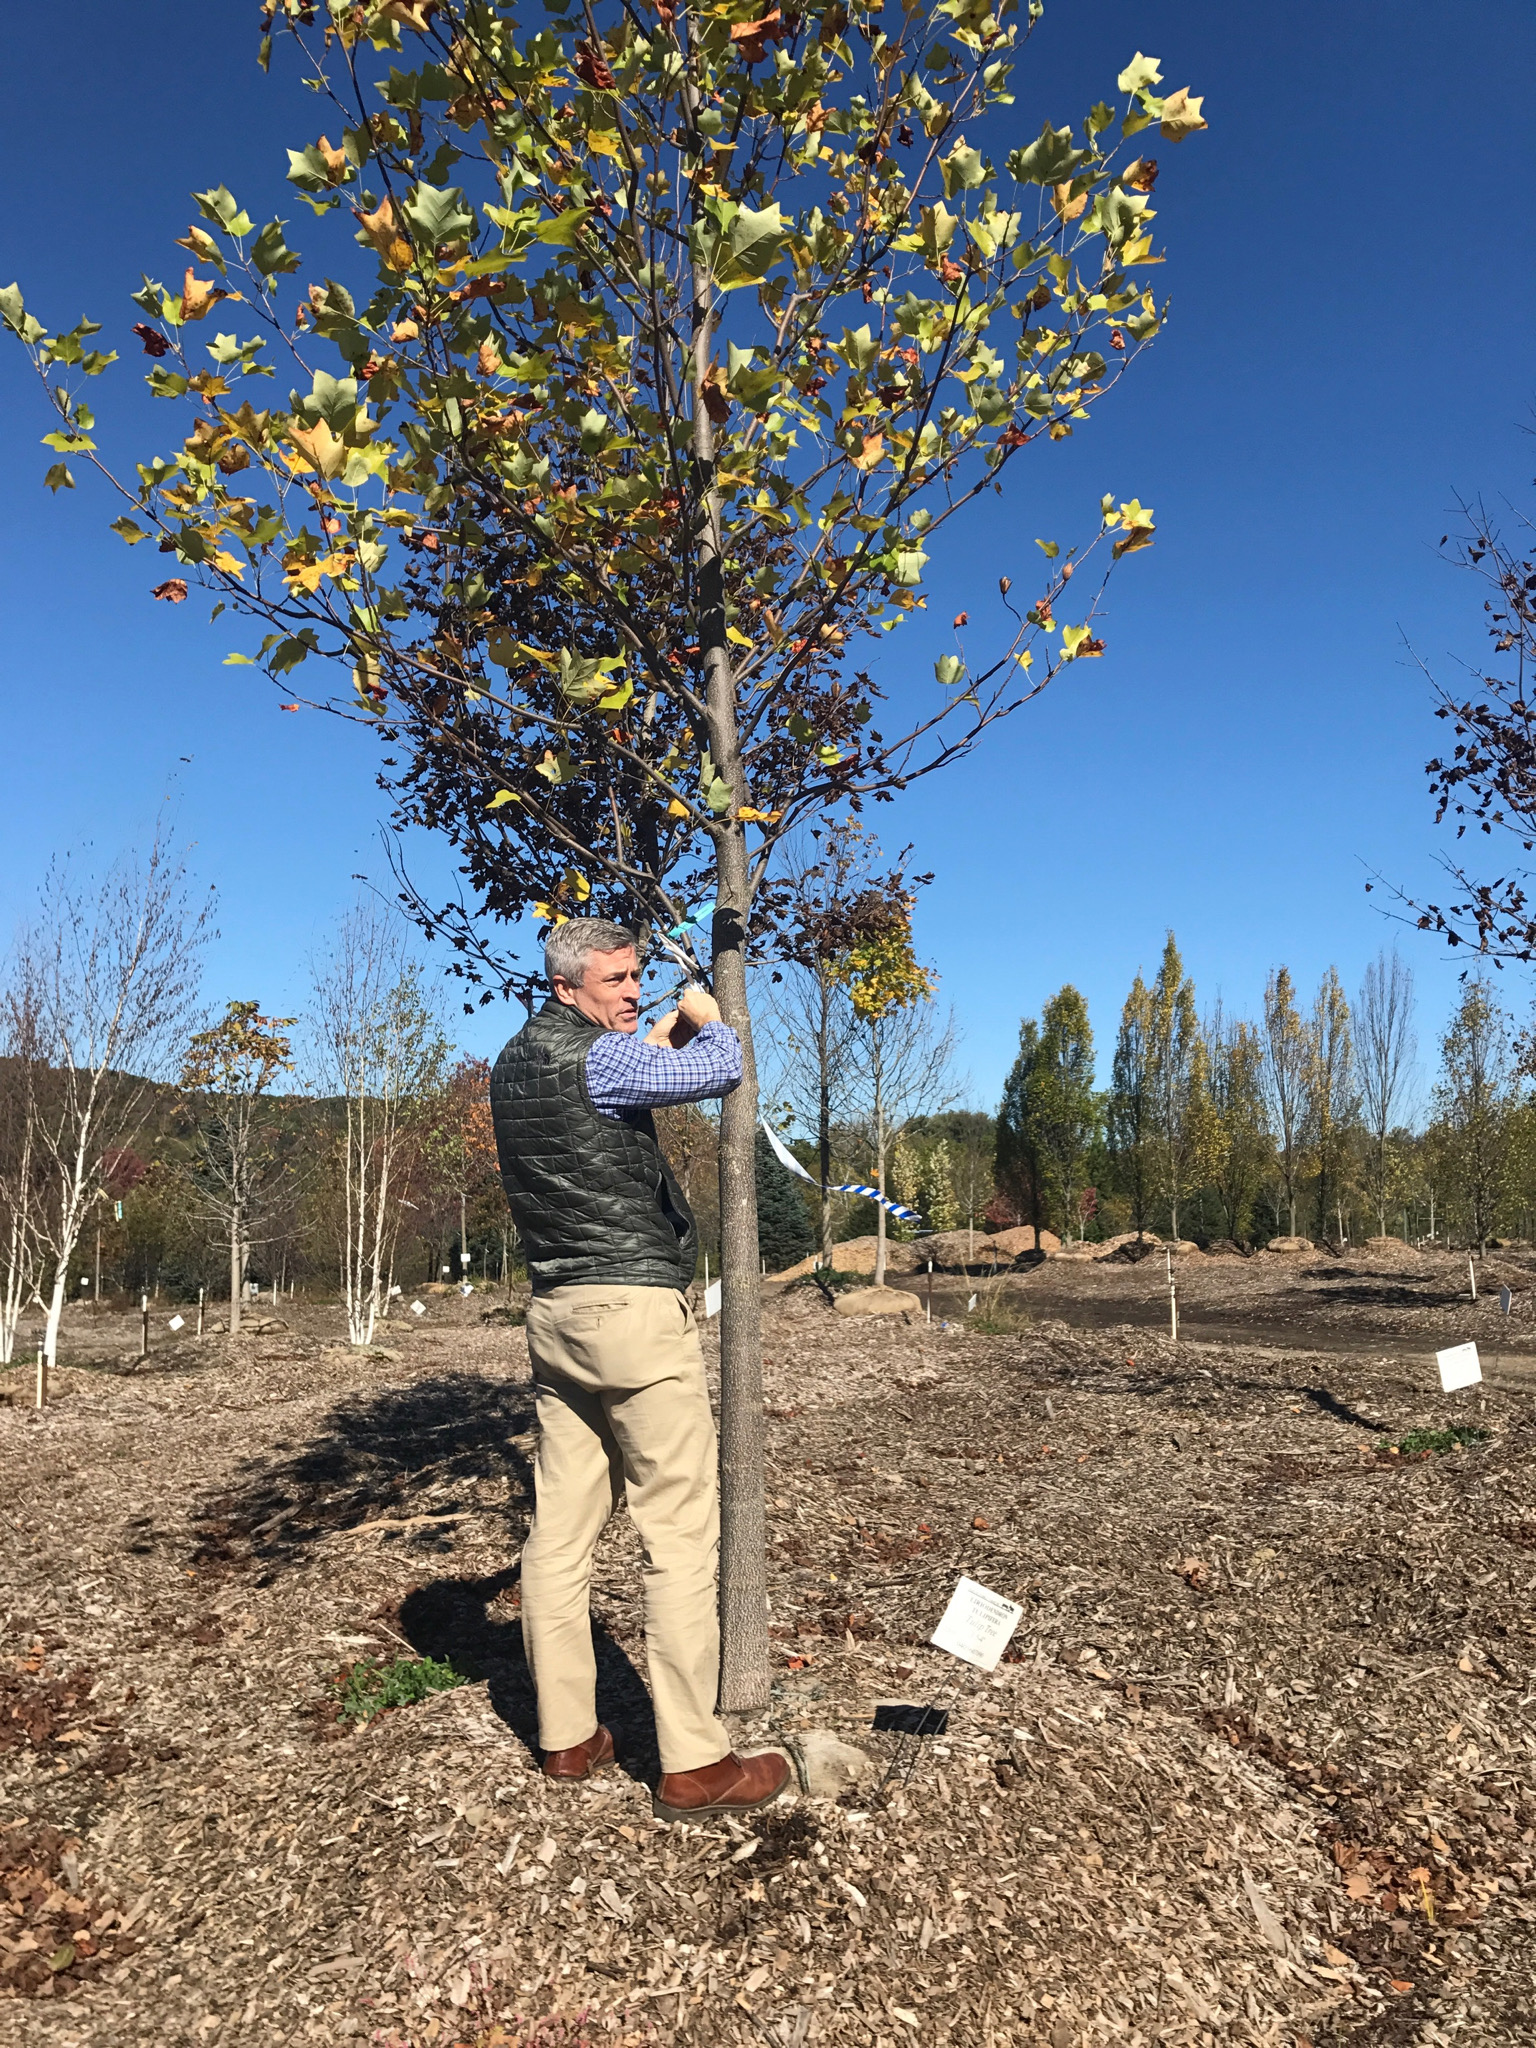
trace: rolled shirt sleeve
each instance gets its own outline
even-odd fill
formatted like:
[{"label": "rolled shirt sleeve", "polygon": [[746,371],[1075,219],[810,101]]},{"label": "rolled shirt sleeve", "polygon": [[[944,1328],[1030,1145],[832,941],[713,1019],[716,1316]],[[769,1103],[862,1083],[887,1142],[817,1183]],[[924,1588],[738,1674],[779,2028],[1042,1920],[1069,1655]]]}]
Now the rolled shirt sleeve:
[{"label": "rolled shirt sleeve", "polygon": [[676,1048],[648,1044],[639,1033],[606,1032],[593,1042],[586,1059],[587,1088],[594,1107],[606,1116],[619,1117],[628,1109],[670,1106],[719,1097],[731,1092],[742,1081],[743,1053],[735,1030],[721,1022],[706,1022],[687,1046]]}]

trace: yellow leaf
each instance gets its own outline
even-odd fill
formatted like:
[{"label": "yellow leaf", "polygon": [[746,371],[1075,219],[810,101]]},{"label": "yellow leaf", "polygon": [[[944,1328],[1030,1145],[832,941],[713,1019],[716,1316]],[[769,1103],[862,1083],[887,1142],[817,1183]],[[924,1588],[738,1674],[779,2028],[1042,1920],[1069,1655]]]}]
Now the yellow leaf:
[{"label": "yellow leaf", "polygon": [[498,791],[485,808],[489,811],[495,811],[510,803],[516,803],[522,801],[516,793],[503,789]]},{"label": "yellow leaf", "polygon": [[291,426],[288,434],[290,439],[322,477],[329,479],[339,476],[347,465],[348,449],[323,418],[310,427]]},{"label": "yellow leaf", "polygon": [[689,818],[691,814],[687,806],[678,800],[674,798],[668,805],[667,815],[685,819]]},{"label": "yellow leaf", "polygon": [[867,471],[879,461],[884,452],[884,434],[878,431],[867,435],[863,438],[861,452],[853,458],[854,467],[862,471]]},{"label": "yellow leaf", "polygon": [[213,279],[201,280],[196,277],[192,266],[188,266],[185,272],[180,314],[182,323],[202,319],[218,303],[229,296],[227,291],[215,285]]},{"label": "yellow leaf", "polygon": [[1191,97],[1188,88],[1179,88],[1163,100],[1160,122],[1160,134],[1169,141],[1179,142],[1187,135],[1209,127],[1200,110],[1203,104],[1203,97]]},{"label": "yellow leaf", "polygon": [[726,630],[726,638],[734,644],[750,649],[753,645],[750,639],[734,626],[728,626]]},{"label": "yellow leaf", "polygon": [[238,575],[243,573],[243,562],[226,550],[219,550],[212,558],[212,565],[217,569]]},{"label": "yellow leaf", "polygon": [[1079,218],[1086,209],[1089,195],[1085,192],[1073,197],[1070,180],[1053,186],[1051,195],[1052,204],[1058,219],[1064,222],[1070,222]]},{"label": "yellow leaf", "polygon": [[782,815],[782,811],[765,812],[753,806],[741,806],[736,814],[739,819],[746,822],[757,822],[765,824],[773,824],[778,822]]},{"label": "yellow leaf", "polygon": [[354,213],[368,241],[389,269],[402,273],[410,269],[414,260],[414,254],[410,242],[402,235],[396,222],[392,200],[387,195],[373,215],[354,208]]},{"label": "yellow leaf", "polygon": [[324,573],[320,561],[299,561],[286,571],[287,579],[294,590],[312,593],[317,589]]}]

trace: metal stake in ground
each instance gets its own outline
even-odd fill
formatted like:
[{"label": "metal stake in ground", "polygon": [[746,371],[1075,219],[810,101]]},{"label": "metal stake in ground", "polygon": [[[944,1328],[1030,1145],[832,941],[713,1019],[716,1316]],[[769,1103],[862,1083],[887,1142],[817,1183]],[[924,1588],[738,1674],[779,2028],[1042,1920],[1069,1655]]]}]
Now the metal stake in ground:
[{"label": "metal stake in ground", "polygon": [[141,1345],[140,1358],[147,1358],[149,1354],[149,1295],[144,1291],[141,1295]]},{"label": "metal stake in ground", "polygon": [[[962,1576],[930,1641],[933,1646],[985,1673],[994,1671],[1023,1614],[1022,1606]],[[913,1733],[916,1746],[906,1766],[903,1783],[910,1783],[924,1733],[937,1727],[941,1700],[963,1674],[958,1674],[948,1687],[941,1687],[931,1704],[917,1717]],[[899,1744],[876,1796],[881,1797],[905,1755],[904,1744]]]}]

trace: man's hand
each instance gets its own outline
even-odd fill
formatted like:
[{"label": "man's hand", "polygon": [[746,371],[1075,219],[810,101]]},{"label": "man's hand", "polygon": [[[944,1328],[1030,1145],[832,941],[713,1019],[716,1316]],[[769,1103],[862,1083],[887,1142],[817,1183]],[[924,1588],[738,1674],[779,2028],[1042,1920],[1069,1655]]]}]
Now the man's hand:
[{"label": "man's hand", "polygon": [[682,993],[677,1008],[658,1018],[646,1035],[645,1043],[679,1050],[693,1039],[703,1024],[720,1020],[719,1007],[713,996],[703,989],[691,988]]},{"label": "man's hand", "polygon": [[684,991],[679,1000],[678,1014],[690,1027],[690,1038],[706,1023],[721,1021],[719,1005],[711,994],[702,988],[690,987]]}]

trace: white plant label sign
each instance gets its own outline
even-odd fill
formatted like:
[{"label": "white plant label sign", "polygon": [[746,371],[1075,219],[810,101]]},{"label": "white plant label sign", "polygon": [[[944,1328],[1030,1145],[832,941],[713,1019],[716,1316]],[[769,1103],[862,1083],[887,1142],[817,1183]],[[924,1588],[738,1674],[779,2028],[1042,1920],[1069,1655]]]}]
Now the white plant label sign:
[{"label": "white plant label sign", "polygon": [[185,1320],[179,1313],[170,1319],[168,1325],[169,1329],[174,1332],[179,1330],[184,1327]]},{"label": "white plant label sign", "polygon": [[1481,1382],[1482,1374],[1476,1342],[1467,1342],[1456,1346],[1437,1351],[1436,1356],[1443,1391],[1449,1393]]},{"label": "white plant label sign", "polygon": [[995,1670],[1021,1619],[1023,1607],[966,1577],[961,1577],[940,1622],[930,1639],[931,1644],[987,1672]]},{"label": "white plant label sign", "polygon": [[713,1317],[721,1312],[722,1296],[722,1282],[717,1280],[709,1284],[705,1291],[704,1301],[706,1318]]},{"label": "white plant label sign", "polygon": [[419,1300],[414,1300],[410,1305],[410,1310],[413,1315],[420,1316],[425,1313],[425,1305]]}]

